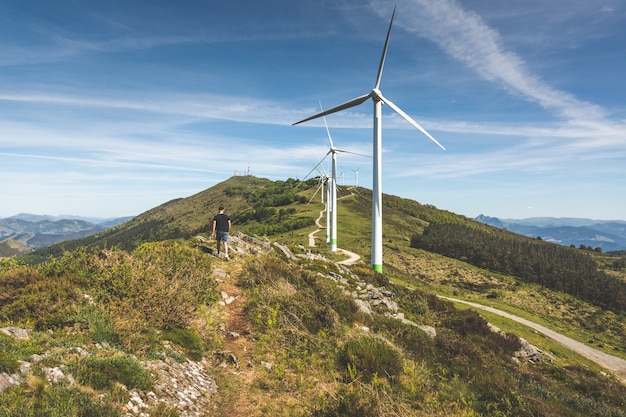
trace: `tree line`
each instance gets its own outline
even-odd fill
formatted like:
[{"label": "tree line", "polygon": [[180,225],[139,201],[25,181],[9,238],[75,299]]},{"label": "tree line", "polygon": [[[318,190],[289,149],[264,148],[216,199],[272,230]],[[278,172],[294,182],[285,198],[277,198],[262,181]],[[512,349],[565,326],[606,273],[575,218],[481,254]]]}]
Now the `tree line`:
[{"label": "tree line", "polygon": [[539,284],[548,288],[564,292],[608,309],[626,311],[626,283],[599,270],[597,264],[589,254],[574,249],[553,244],[535,239],[526,238],[493,228],[472,227],[458,224],[443,224],[431,223],[422,234],[413,236],[411,242],[412,247],[426,250],[467,262],[478,267],[518,277],[525,281]]}]

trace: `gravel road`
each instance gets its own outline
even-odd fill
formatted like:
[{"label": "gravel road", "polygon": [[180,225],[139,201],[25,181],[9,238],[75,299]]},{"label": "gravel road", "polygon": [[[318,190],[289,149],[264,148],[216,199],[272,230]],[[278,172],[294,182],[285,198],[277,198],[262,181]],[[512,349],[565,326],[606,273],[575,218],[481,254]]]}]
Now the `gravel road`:
[{"label": "gravel road", "polygon": [[438,297],[455,302],[461,303],[505,317],[528,326],[549,337],[571,350],[593,361],[613,373],[622,383],[626,385],[626,360],[603,352],[561,334],[543,326],[530,321],[495,308],[471,302],[443,296]]}]

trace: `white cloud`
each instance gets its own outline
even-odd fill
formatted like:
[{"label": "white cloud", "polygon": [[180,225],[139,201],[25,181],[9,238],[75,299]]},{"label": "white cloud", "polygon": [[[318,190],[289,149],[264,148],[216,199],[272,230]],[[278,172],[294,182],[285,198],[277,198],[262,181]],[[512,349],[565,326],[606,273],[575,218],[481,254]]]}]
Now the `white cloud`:
[{"label": "white cloud", "polygon": [[591,125],[605,118],[605,112],[600,106],[578,99],[569,93],[555,89],[543,81],[529,70],[521,57],[507,49],[497,31],[488,26],[479,15],[465,8],[456,0],[408,0],[402,2],[403,15],[398,17],[398,24],[407,30],[428,38],[434,42],[449,55],[466,65],[487,80],[498,83],[508,90],[540,105],[547,110],[554,112],[564,118],[581,125]]}]

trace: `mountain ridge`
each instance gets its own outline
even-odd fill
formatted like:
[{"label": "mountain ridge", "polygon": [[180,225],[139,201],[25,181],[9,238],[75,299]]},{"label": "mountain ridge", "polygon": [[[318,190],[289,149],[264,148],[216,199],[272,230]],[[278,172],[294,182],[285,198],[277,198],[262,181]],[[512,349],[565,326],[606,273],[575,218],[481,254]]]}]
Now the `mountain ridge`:
[{"label": "mountain ridge", "polygon": [[540,237],[544,240],[565,246],[600,248],[605,252],[626,250],[626,221],[618,220],[598,220],[583,218],[566,218],[540,217],[521,219],[501,219],[481,214],[474,219],[477,221],[529,237]]},{"label": "mountain ridge", "polygon": [[[37,215],[23,213],[0,220],[0,242],[10,240],[20,243],[26,247],[32,249],[41,248],[65,241],[76,239],[98,233],[108,228],[127,221],[133,217],[128,217],[113,219],[91,219],[96,221],[92,222],[76,216],[59,216]],[[4,256],[0,251],[0,256]]]}]

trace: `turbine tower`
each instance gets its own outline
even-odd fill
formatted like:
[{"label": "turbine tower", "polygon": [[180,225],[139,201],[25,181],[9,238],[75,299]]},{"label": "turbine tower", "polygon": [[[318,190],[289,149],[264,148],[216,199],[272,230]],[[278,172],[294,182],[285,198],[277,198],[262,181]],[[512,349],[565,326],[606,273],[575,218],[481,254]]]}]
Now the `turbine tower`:
[{"label": "turbine tower", "polygon": [[387,105],[444,150],[443,146],[422,127],[391,101],[383,96],[380,87],[381,80],[391,31],[396,9],[394,7],[378,69],[376,81],[373,89],[368,93],[294,123],[295,125],[360,105],[371,97],[373,104],[373,176],[372,217],[372,234],[371,263],[374,270],[382,274],[383,266],[382,239],[382,107],[383,103]]},{"label": "turbine tower", "polygon": [[360,167],[355,170],[353,168],[352,172],[353,170],[355,177],[355,186],[358,187],[358,174]]},{"label": "turbine tower", "polygon": [[[328,192],[327,205],[327,242],[330,241],[330,252],[337,252],[337,165],[337,154],[341,152],[362,156],[367,156],[361,154],[336,148],[334,145],[325,117],[323,118],[330,146],[329,150],[326,154],[313,168],[305,177],[305,178],[319,166],[325,160],[328,155],[331,155],[331,173],[330,177],[327,177],[327,188]],[[343,170],[340,175],[343,177]],[[330,237],[328,231],[330,228]],[[322,108],[321,103],[320,104],[320,108]]]}]

